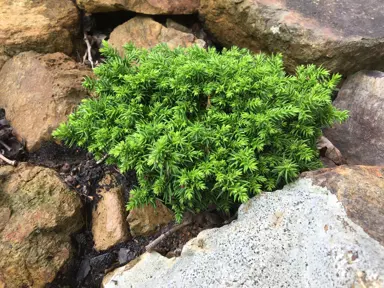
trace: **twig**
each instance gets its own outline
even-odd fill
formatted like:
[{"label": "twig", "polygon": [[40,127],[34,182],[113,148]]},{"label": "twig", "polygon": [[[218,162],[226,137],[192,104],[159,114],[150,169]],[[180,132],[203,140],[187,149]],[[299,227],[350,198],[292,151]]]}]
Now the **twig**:
[{"label": "twig", "polygon": [[88,52],[88,51],[87,49],[83,57],[83,62],[82,63],[84,64],[87,58]]},{"label": "twig", "polygon": [[160,242],[170,235],[184,227],[185,227],[192,224],[194,222],[190,221],[188,221],[178,225],[177,225],[172,228],[166,232],[161,235],[145,247],[147,252],[149,252],[153,250]]},{"label": "twig", "polygon": [[1,140],[0,139],[0,144],[9,151],[11,151],[11,147],[9,147],[6,143]]},{"label": "twig", "polygon": [[9,165],[16,166],[17,162],[18,161],[14,161],[7,158],[0,153],[0,159],[9,164]]},{"label": "twig", "polygon": [[91,48],[92,48],[87,35],[84,31],[84,40],[86,44],[87,48],[88,60],[90,61],[92,69],[93,68],[94,68],[93,60],[92,57],[91,52]]},{"label": "twig", "polygon": [[96,162],[96,165],[99,165],[105,161],[109,156],[108,154],[105,154],[101,159]]},{"label": "twig", "polygon": [[211,106],[211,97],[209,94],[208,97],[207,102],[206,109],[209,109]]},{"label": "twig", "polygon": [[94,200],[94,197],[93,196],[83,195],[81,196],[83,196],[89,200],[92,201]]}]

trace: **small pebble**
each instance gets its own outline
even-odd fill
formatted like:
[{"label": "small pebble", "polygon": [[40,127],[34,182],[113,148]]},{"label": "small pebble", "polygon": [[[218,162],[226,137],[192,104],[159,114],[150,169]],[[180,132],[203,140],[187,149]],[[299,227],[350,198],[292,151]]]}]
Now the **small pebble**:
[{"label": "small pebble", "polygon": [[70,171],[71,167],[68,163],[65,163],[61,168],[61,172],[66,173],[68,173]]}]

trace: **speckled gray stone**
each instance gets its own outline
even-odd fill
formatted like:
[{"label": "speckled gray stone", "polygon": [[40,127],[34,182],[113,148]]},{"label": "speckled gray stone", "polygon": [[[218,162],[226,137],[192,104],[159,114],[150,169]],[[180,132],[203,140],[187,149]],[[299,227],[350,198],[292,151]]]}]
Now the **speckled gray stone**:
[{"label": "speckled gray stone", "polygon": [[251,200],[240,207],[238,220],[221,228],[204,231],[185,245],[180,258],[168,259],[156,253],[144,254],[136,263],[131,263],[114,271],[105,277],[103,284],[104,288],[134,287],[284,287],[384,287],[384,247],[370,237],[347,217],[344,208],[334,195],[324,188],[312,185],[309,179],[302,179],[278,192],[264,194]]}]

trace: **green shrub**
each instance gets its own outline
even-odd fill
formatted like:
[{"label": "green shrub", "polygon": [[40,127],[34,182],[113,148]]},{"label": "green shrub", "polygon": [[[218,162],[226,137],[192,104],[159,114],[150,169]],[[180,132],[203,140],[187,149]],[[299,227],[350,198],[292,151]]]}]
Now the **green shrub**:
[{"label": "green shrub", "polygon": [[298,67],[295,77],[284,73],[282,55],[268,56],[261,54],[254,55],[245,49],[233,48],[219,53],[214,49],[205,50],[195,47],[171,50],[165,45],[159,45],[151,50],[139,49],[130,44],[125,47],[125,57],[121,58],[117,52],[106,44],[101,53],[107,58],[105,63],[94,69],[96,79],[87,78],[83,85],[99,97],[84,100],[75,113],[54,132],[54,136],[70,145],[85,147],[99,158],[107,153],[109,163],[117,164],[122,172],[132,169],[136,171],[139,185],[131,193],[127,209],[151,202],[157,197],[173,208],[179,220],[186,209],[199,210],[213,204],[226,211],[236,202],[243,202],[263,190],[270,191],[296,178],[301,171],[317,168],[321,166],[316,148],[316,140],[321,134],[321,129],[347,118],[347,111],[338,111],[331,105],[331,95],[340,78],[339,74],[330,76],[326,70],[311,65]]}]

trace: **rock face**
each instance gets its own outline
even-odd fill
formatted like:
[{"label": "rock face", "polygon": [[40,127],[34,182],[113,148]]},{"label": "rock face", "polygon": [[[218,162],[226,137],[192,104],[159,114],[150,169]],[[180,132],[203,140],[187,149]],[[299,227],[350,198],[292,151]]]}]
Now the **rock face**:
[{"label": "rock face", "polygon": [[337,124],[332,128],[324,131],[325,136],[338,148],[349,164],[378,165],[384,165],[384,73],[377,71],[361,71],[348,78],[342,87],[334,103],[337,108],[350,111],[350,118],[341,125]]},{"label": "rock face", "polygon": [[201,0],[200,12],[205,20],[206,27],[224,45],[245,47],[257,52],[261,50],[267,52],[282,52],[285,58],[285,64],[290,71],[294,71],[295,65],[311,63],[320,64],[333,71],[349,74],[364,69],[375,69],[384,68],[384,31],[382,27],[384,23],[384,2],[375,0],[368,1],[352,0],[341,0],[337,1],[329,0],[310,1],[294,0],[221,0]]},{"label": "rock face", "polygon": [[34,151],[40,147],[42,141],[51,139],[51,133],[62,122],[66,120],[66,116],[78,105],[81,100],[86,97],[86,92],[81,85],[84,76],[92,74],[86,67],[76,63],[70,58],[62,53],[56,53],[44,55],[33,52],[23,52],[7,62],[0,71],[0,106],[6,110],[8,120],[20,136],[26,139],[28,151]]},{"label": "rock face", "polygon": [[193,34],[185,33],[172,28],[167,28],[149,17],[137,16],[114,29],[110,36],[109,43],[117,48],[121,52],[123,51],[122,46],[132,41],[137,47],[149,48],[163,42],[167,43],[170,48],[175,48],[178,46],[188,47],[196,44],[202,47],[206,44],[204,41],[196,38]]},{"label": "rock face", "polygon": [[46,168],[30,166],[21,163],[17,168],[6,166],[0,167],[0,287],[14,288],[25,287],[43,287],[54,279],[57,273],[71,256],[72,251],[70,239],[71,234],[82,227],[81,204],[79,198],[62,183],[54,171]]},{"label": "rock face", "polygon": [[59,52],[63,52],[68,54],[72,52],[72,45],[71,34],[75,33],[77,29],[79,18],[77,9],[73,1],[67,0],[45,0],[39,1],[11,0],[0,0],[0,68],[8,58],[13,56],[21,52],[32,50],[45,53]]},{"label": "rock face", "polygon": [[136,261],[114,271],[105,277],[103,284],[105,288],[132,287],[302,287],[382,287],[384,283],[384,247],[366,233],[350,219],[336,196],[327,189],[312,185],[310,179],[301,179],[297,182],[273,193],[265,193],[241,206],[237,221],[218,229],[205,230],[185,245],[179,258],[168,259],[156,253],[144,254]]},{"label": "rock face", "polygon": [[115,178],[111,175],[106,175],[103,180],[99,184],[100,187],[97,192],[101,198],[98,202],[96,207],[92,214],[92,232],[95,244],[95,250],[106,250],[115,245],[128,239],[129,234],[126,219],[122,187],[118,185]]},{"label": "rock face", "polygon": [[137,13],[153,15],[160,14],[191,14],[196,13],[199,7],[199,0],[177,0],[179,1],[171,0],[77,0],[79,7],[85,10],[90,13],[103,12],[108,12],[122,10],[127,10],[137,12]]},{"label": "rock face", "polygon": [[135,237],[140,236],[147,236],[155,232],[162,226],[166,225],[174,219],[173,213],[160,201],[156,199],[156,208],[151,205],[149,205],[131,210],[128,215],[127,220],[129,224],[131,235]]},{"label": "rock face", "polygon": [[338,166],[340,167],[329,169],[323,169],[316,171],[303,173],[303,176],[311,179],[313,183],[319,186],[325,187],[335,194],[344,207],[349,218],[364,229],[365,232],[384,245],[384,166],[380,167],[366,166]]}]

